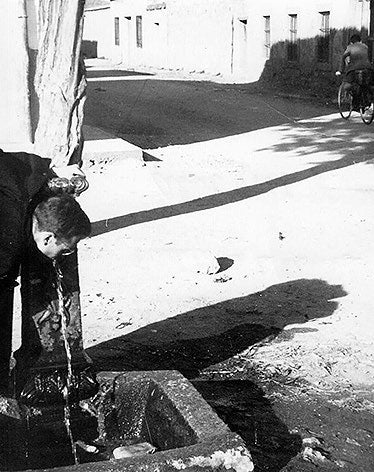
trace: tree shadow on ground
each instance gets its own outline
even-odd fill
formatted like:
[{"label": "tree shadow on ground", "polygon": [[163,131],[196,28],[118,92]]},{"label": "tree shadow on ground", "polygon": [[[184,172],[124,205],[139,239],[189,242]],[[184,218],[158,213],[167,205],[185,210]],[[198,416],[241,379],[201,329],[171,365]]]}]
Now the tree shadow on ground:
[{"label": "tree shadow on ground", "polygon": [[190,311],[146,326],[126,335],[114,338],[89,348],[87,352],[100,370],[152,370],[175,369],[190,378],[197,376],[201,370],[228,359],[267,337],[278,335],[288,324],[303,323],[312,319],[330,316],[336,308],[337,302],[333,300],[347,294],[340,285],[333,286],[319,279],[301,279],[272,286],[263,291]]},{"label": "tree shadow on ground", "polygon": [[[324,281],[316,279],[300,279],[272,286],[260,292],[198,309],[146,326],[126,335],[109,340],[86,350],[93,360],[96,369],[120,371],[133,370],[177,370],[192,380],[195,387],[231,429],[241,435],[251,452],[258,471],[279,472],[301,449],[301,439],[299,435],[290,433],[286,425],[274,412],[271,404],[260,387],[247,378],[240,380],[204,380],[204,373],[209,376],[209,367],[213,365],[219,369],[218,363],[226,361],[266,338],[279,336],[285,326],[332,315],[338,305],[335,299],[347,295],[340,285],[330,285]],[[313,329],[303,329],[306,334]]]},{"label": "tree shadow on ground", "polygon": [[373,156],[371,147],[373,135],[370,129],[364,125],[358,113],[354,112],[351,121],[348,123],[341,118],[340,115],[334,115],[318,118],[314,120],[305,120],[292,124],[285,124],[278,128],[282,135],[282,139],[274,143],[270,142],[268,146],[260,147],[255,152],[262,152],[267,151],[283,153],[291,152],[297,156],[312,155],[318,153],[331,153],[332,156],[354,157],[360,160],[362,156]]},{"label": "tree shadow on ground", "polygon": [[138,212],[93,222],[92,227],[91,237],[97,236],[112,231],[134,225],[194,212],[210,209],[237,202],[260,195],[264,194],[274,189],[293,184],[319,175],[328,172],[350,166],[360,162],[372,162],[373,155],[351,153],[347,156],[336,160],[327,161],[307,169],[278,177],[268,181],[216,194],[206,196],[185,202]]}]

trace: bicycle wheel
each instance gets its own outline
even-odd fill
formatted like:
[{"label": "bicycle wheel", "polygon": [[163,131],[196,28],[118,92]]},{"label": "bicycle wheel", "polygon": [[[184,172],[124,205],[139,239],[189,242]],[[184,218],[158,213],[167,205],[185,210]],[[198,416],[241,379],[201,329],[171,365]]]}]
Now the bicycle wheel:
[{"label": "bicycle wheel", "polygon": [[361,93],[360,100],[361,101],[360,108],[360,112],[361,118],[364,123],[368,125],[371,124],[374,118],[374,106],[373,101],[369,102],[367,101],[364,93]]},{"label": "bicycle wheel", "polygon": [[339,111],[342,117],[342,118],[347,120],[350,116],[352,112],[353,107],[352,104],[353,98],[351,93],[344,91],[343,84],[339,86],[338,97],[338,101]]}]

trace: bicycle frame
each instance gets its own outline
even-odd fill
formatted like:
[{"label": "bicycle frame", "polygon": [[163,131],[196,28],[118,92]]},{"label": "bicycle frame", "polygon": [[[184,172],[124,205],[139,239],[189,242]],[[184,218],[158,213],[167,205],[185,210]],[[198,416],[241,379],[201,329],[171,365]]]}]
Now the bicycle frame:
[{"label": "bicycle frame", "polygon": [[[339,112],[343,118],[347,120],[350,116],[353,109],[354,109],[353,102],[355,101],[361,116],[362,121],[366,124],[370,124],[373,120],[373,93],[371,81],[371,73],[365,69],[364,69],[354,71],[354,79],[351,83],[343,80],[339,88],[338,97]],[[344,87],[344,82],[348,83],[350,87]],[[368,108],[372,108],[368,114]]]}]

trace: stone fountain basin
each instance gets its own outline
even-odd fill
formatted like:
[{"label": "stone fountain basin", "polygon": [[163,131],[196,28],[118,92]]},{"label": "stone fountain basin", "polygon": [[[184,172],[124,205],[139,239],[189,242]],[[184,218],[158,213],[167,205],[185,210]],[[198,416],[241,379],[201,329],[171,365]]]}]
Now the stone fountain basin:
[{"label": "stone fountain basin", "polygon": [[[28,467],[21,461],[25,458],[24,443],[20,440],[22,428],[17,415],[9,411],[0,415],[4,424],[0,454],[7,442],[11,462],[0,460],[6,467],[1,470],[37,470],[51,471],[98,472],[156,472],[193,471],[250,472],[254,469],[251,456],[241,437],[231,431],[206,402],[189,381],[177,371],[140,371],[136,372],[100,372],[97,377],[100,387],[98,396],[88,400],[86,406],[90,407],[90,415],[87,410],[84,417],[79,415],[73,420],[80,425],[80,433],[91,435],[91,441],[95,438],[105,446],[110,445],[109,454],[102,456],[96,454],[88,455],[80,465],[62,465],[71,463],[71,450],[66,458],[62,453],[64,445],[60,442],[54,442],[56,449],[47,449],[47,444],[43,441],[52,438],[55,430],[64,430],[61,408],[55,411],[53,407],[44,411],[44,415],[36,417],[29,441],[40,435],[42,450],[27,449],[35,460],[28,462]],[[118,459],[114,459],[113,446],[142,443],[147,442],[156,448],[156,452]],[[61,416],[56,421],[56,412]]]},{"label": "stone fountain basin", "polygon": [[176,371],[140,371],[136,372],[101,372],[98,376],[100,386],[112,384],[111,407],[99,415],[99,429],[104,429],[109,438],[120,434],[122,438],[149,442],[158,449],[154,453],[120,459],[114,459],[98,462],[93,462],[72,466],[52,468],[48,470],[67,470],[97,472],[105,471],[148,472],[193,471],[220,471],[249,472],[253,470],[251,456],[241,437],[231,431],[216,414],[188,380]]}]

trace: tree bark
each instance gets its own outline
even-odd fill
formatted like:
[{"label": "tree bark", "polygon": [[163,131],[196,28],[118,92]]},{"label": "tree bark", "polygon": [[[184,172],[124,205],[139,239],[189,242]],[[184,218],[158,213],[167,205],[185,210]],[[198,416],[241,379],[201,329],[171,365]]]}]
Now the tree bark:
[{"label": "tree bark", "polygon": [[[28,51],[27,28],[27,12],[26,5],[24,0],[17,0],[17,6],[18,18],[20,21],[20,34],[21,38],[22,50],[20,56],[21,65],[24,76],[25,79],[29,76],[29,60]],[[24,130],[24,134],[28,142],[32,142],[32,134],[30,118],[30,95],[29,90],[26,79],[25,84],[23,89],[18,92],[24,97],[23,102],[24,106],[22,115]]]},{"label": "tree bark", "polygon": [[34,86],[37,112],[34,116],[34,151],[41,156],[52,159],[52,164],[58,166],[76,163],[81,164],[83,108],[85,100],[86,82],[84,67],[80,54],[83,24],[84,0],[38,0],[38,31],[39,43],[35,66]]}]

